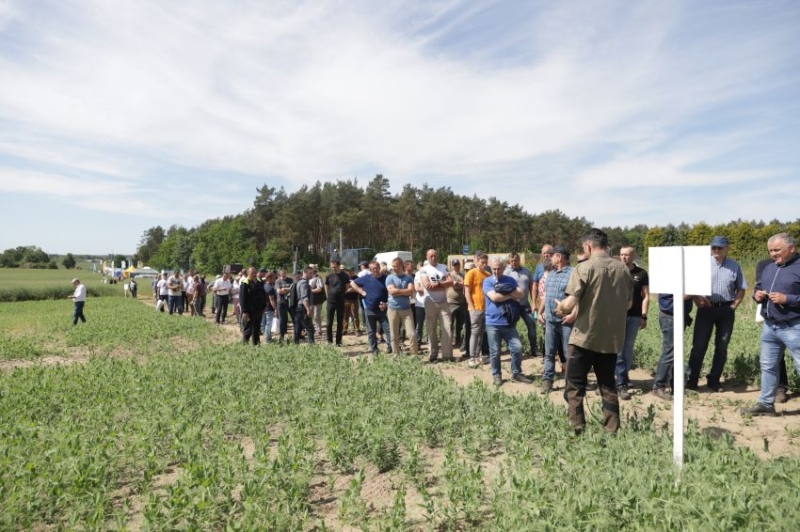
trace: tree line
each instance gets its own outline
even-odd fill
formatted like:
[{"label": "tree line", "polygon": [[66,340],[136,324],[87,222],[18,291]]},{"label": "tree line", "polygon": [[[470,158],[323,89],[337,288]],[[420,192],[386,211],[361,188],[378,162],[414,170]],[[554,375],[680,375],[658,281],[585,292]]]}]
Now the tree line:
[{"label": "tree line", "polygon": [[[407,183],[398,194],[390,194],[390,180],[378,174],[363,187],[354,179],[305,185],[292,193],[266,185],[258,188],[251,208],[240,214],[207,220],[193,229],[174,225],[166,230],[160,226],[148,228],[143,234],[133,258],[157,269],[190,268],[206,272],[219,272],[225,264],[237,262],[275,268],[291,264],[294,246],[298,246],[300,263],[325,263],[341,240],[345,249],[366,248],[368,256],[370,251],[409,250],[420,261],[428,248],[436,248],[444,255],[461,253],[463,244],[489,252],[519,251],[535,255],[546,243],[559,243],[578,250],[581,236],[594,224],[583,217],[569,217],[558,209],[532,215],[517,204],[512,205],[493,197],[487,199],[456,194],[448,187],[413,186]],[[778,232],[800,233],[799,219],[790,223],[739,220],[713,226],[705,223],[660,226],[602,227],[608,234],[611,246],[616,251],[623,245],[633,245],[641,255],[648,247],[672,245],[708,245],[715,234],[727,235],[731,242],[731,256],[741,258],[766,258],[766,238]]]}]

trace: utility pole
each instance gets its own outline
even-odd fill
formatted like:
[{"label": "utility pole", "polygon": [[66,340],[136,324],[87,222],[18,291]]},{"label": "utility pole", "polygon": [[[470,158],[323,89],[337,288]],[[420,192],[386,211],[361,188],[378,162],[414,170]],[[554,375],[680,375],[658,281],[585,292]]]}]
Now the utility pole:
[{"label": "utility pole", "polygon": [[339,236],[339,259],[340,261],[344,250],[343,245],[343,232],[342,227],[338,228]]}]

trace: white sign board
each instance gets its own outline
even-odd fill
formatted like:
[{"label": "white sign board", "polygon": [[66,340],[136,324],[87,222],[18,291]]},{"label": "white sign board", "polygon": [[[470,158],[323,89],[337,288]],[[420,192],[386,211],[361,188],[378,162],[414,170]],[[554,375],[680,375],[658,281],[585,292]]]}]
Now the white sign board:
[{"label": "white sign board", "polygon": [[674,364],[673,368],[674,394],[673,457],[678,468],[682,467],[683,462],[684,424],[684,318],[681,303],[685,295],[702,295],[706,296],[711,294],[711,251],[709,246],[678,246],[676,247],[654,247],[648,249],[649,287],[651,293],[673,294],[674,310]]}]

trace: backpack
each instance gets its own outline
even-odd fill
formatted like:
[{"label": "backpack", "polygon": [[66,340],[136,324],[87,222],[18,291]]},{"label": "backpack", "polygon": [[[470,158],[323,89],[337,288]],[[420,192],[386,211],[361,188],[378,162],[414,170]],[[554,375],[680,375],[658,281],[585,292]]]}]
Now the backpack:
[{"label": "backpack", "polygon": [[288,308],[290,312],[294,313],[297,307],[299,300],[298,285],[302,279],[292,283],[289,294],[287,296]]}]

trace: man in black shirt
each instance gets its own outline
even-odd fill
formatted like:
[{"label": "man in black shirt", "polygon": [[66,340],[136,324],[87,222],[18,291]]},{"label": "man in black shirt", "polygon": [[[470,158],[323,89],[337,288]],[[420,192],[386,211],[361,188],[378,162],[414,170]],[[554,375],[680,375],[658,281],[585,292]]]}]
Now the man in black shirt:
[{"label": "man in black shirt", "polygon": [[249,343],[252,337],[253,345],[260,345],[261,322],[262,316],[266,306],[267,297],[264,288],[263,281],[257,277],[257,271],[255,267],[249,267],[247,274],[247,278],[242,281],[240,287],[240,302],[243,324],[243,343]]},{"label": "man in black shirt", "polygon": [[342,346],[344,308],[345,306],[345,292],[350,280],[349,275],[340,269],[340,261],[333,259],[330,263],[331,270],[325,280],[325,288],[327,295],[327,340],[329,344],[333,343],[333,333],[332,329],[334,314],[336,317],[336,346]]},{"label": "man in black shirt", "polygon": [[648,318],[647,313],[649,305],[649,280],[647,271],[636,265],[634,261],[637,257],[635,250],[632,246],[623,246],[620,250],[620,259],[626,266],[633,280],[633,301],[627,313],[625,341],[622,351],[618,353],[616,365],[616,381],[619,400],[631,400],[631,395],[628,390],[630,384],[629,375],[634,356],[634,347],[639,330],[646,327]]}]

